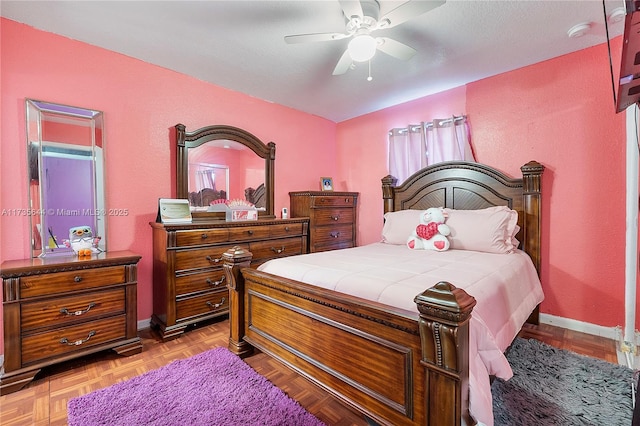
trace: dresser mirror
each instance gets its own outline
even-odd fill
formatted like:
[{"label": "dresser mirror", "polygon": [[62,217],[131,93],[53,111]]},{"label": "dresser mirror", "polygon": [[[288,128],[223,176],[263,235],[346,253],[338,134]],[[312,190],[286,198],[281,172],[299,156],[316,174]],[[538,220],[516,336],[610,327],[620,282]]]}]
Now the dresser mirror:
[{"label": "dresser mirror", "polygon": [[257,207],[259,217],[274,218],[274,177],[275,143],[271,142],[266,144],[247,131],[232,126],[220,125],[208,126],[189,133],[183,124],[175,125],[177,144],[177,198],[188,199],[193,218],[223,218],[225,213],[213,211],[212,205],[229,200],[246,200]]},{"label": "dresser mirror", "polygon": [[[82,228],[82,239],[95,242],[96,237],[100,237],[92,251],[106,251],[106,218],[104,186],[104,131],[103,112],[36,100],[26,99],[27,148],[29,191],[29,210],[32,257],[40,257],[58,254],[73,254],[72,250],[64,242],[70,239],[70,228]],[[78,237],[79,229],[73,238]]]}]

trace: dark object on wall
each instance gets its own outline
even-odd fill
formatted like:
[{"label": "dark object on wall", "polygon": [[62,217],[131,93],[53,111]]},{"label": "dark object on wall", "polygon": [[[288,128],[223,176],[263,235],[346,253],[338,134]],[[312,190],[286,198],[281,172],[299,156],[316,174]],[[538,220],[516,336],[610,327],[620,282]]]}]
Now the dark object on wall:
[{"label": "dark object on wall", "polygon": [[640,0],[625,0],[626,11],[621,61],[617,95],[616,110],[617,113],[624,111],[628,107],[640,101],[640,34],[637,27],[640,23]]}]

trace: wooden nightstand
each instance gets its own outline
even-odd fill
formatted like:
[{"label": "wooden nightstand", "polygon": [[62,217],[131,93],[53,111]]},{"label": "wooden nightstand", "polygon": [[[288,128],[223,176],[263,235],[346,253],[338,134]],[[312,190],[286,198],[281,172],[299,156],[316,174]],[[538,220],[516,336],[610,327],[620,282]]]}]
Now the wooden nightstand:
[{"label": "wooden nightstand", "polygon": [[357,230],[357,205],[358,193],[352,192],[300,191],[302,192],[290,192],[290,209],[291,217],[309,217],[309,252],[315,252],[355,247]]},{"label": "wooden nightstand", "polygon": [[27,385],[43,367],[107,349],[112,349],[122,355],[130,355],[142,352],[142,344],[137,332],[137,266],[140,256],[128,251],[102,253],[87,259],[68,256],[55,256],[2,262],[0,273],[3,285],[4,363],[0,378],[0,394],[12,393]]}]

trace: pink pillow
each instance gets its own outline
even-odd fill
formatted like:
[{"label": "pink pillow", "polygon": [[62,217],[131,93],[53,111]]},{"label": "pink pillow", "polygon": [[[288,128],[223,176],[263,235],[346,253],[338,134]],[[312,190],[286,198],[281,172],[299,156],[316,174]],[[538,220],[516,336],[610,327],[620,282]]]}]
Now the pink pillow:
[{"label": "pink pillow", "polygon": [[385,213],[384,218],[384,225],[382,231],[382,241],[389,244],[402,245],[406,244],[407,240],[420,222],[420,214],[425,210],[402,210],[398,211]]},{"label": "pink pillow", "polygon": [[477,210],[464,210],[444,209],[448,215],[445,224],[449,226],[451,233],[448,237],[451,249],[469,250],[493,253],[510,253],[517,248],[519,243],[515,237],[520,228],[517,224],[518,217],[517,212],[505,206],[498,206]]}]

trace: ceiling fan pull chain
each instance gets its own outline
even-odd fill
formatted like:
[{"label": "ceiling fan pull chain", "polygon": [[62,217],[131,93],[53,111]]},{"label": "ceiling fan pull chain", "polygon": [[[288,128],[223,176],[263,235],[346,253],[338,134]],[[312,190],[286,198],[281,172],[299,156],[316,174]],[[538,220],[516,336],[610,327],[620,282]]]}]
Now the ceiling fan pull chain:
[{"label": "ceiling fan pull chain", "polygon": [[371,72],[371,58],[368,62],[369,76],[368,74],[367,81],[372,81],[373,77],[372,79]]}]

